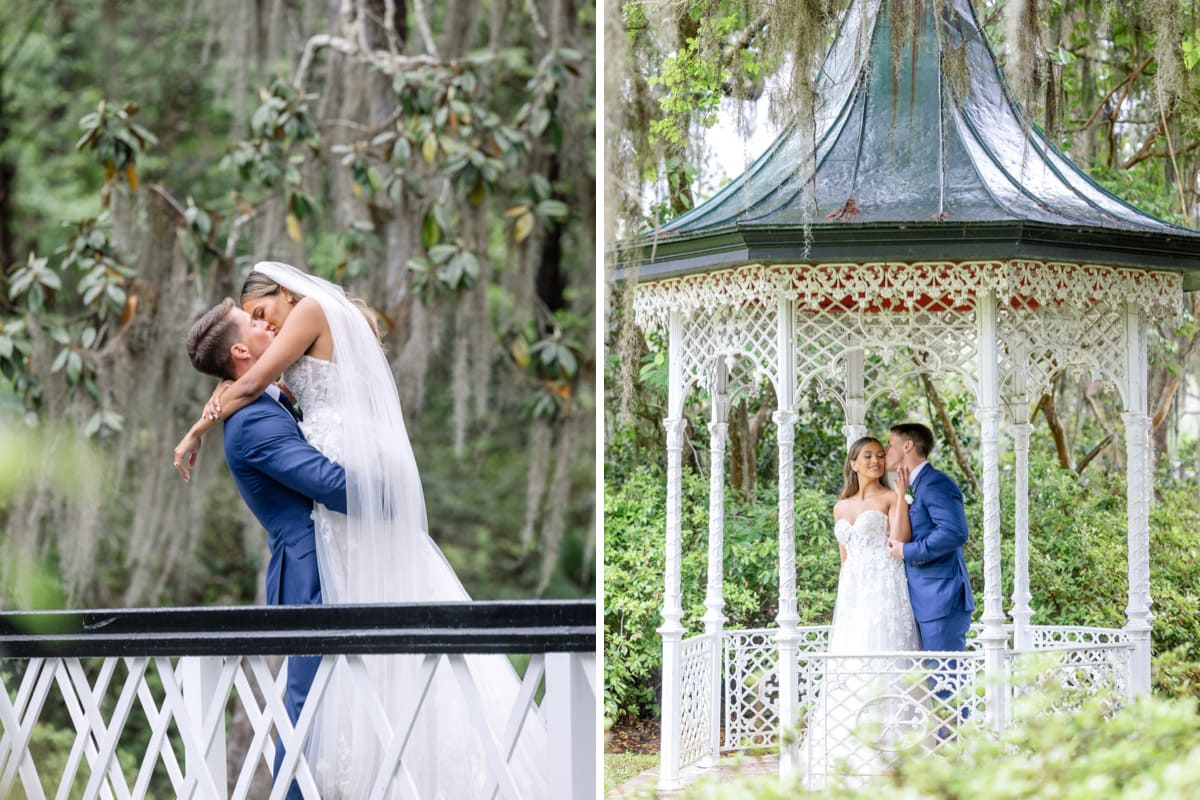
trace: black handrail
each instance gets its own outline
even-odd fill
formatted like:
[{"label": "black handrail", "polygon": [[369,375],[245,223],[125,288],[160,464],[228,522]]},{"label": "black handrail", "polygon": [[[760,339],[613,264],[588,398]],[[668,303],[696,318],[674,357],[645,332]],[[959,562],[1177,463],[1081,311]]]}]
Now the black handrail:
[{"label": "black handrail", "polygon": [[516,653],[587,652],[596,650],[596,604],[594,600],[571,601],[519,601],[354,605],[208,607],[109,609],[39,612],[0,612],[0,658],[285,655],[413,653]]}]

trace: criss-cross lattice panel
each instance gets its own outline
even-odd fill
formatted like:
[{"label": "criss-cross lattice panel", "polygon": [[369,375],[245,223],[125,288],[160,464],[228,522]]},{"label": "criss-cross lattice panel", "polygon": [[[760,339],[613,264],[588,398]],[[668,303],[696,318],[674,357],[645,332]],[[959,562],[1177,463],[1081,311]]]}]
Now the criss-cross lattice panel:
[{"label": "criss-cross lattice panel", "polygon": [[801,663],[802,672],[812,675],[801,698],[800,717],[796,724],[801,772],[808,788],[822,788],[834,777],[857,782],[889,773],[902,755],[922,757],[938,750],[956,736],[957,728],[982,714],[982,655],[911,653],[847,654],[810,653]]},{"label": "criss-cross lattice panel", "polygon": [[728,393],[732,396],[743,390],[754,390],[764,378],[773,379],[777,370],[776,305],[763,301],[749,301],[738,305],[722,305],[711,309],[699,310],[687,317],[682,330],[681,365],[684,387],[694,385],[710,390],[714,387],[716,366],[723,361],[728,371]]},{"label": "criss-cross lattice panel", "polygon": [[[724,633],[725,715],[724,750],[738,750],[775,745],[778,741],[778,644],[775,639],[777,629],[728,630]],[[798,629],[798,657],[802,661],[807,653],[824,651],[828,647],[829,626],[806,626]],[[802,670],[799,675],[803,697],[805,676]]]},{"label": "criss-cross lattice panel", "polygon": [[[865,357],[863,361],[865,401],[868,406],[882,398],[894,396],[902,385],[922,373],[939,379],[949,373],[960,376],[968,388],[974,392],[977,345],[976,325],[973,311],[916,312],[908,313],[874,312],[867,315],[860,310],[852,314],[859,319],[852,329],[842,331],[821,350],[832,355],[832,361],[819,369],[810,364],[814,371],[800,378],[802,388],[813,384],[820,393],[846,407],[846,383],[847,359],[854,350],[861,349]],[[809,330],[820,326],[809,324]]]},{"label": "criss-cross lattice panel", "polygon": [[781,296],[793,302],[795,330],[794,367],[798,398],[811,386],[844,404],[844,359],[846,351],[863,348],[878,366],[866,377],[869,400],[893,390],[901,375],[960,373],[973,393],[978,356],[975,311],[980,293],[988,292],[998,300],[1002,373],[1009,385],[1014,375],[1028,373],[1032,387],[1042,386],[1062,366],[1084,366],[1120,387],[1123,367],[1121,309],[1130,302],[1152,320],[1178,318],[1182,304],[1182,281],[1178,274],[1061,263],[1014,261],[780,265],[753,265],[648,282],[639,286],[634,302],[635,318],[643,330],[665,332],[672,312],[682,314],[684,385],[710,386],[717,359],[726,359],[733,370],[731,394],[778,374],[776,308]]},{"label": "criss-cross lattice panel", "polygon": [[834,271],[841,275],[844,288],[828,289],[829,294],[801,293],[795,301],[794,318],[795,341],[794,366],[799,397],[811,387],[846,406],[846,363],[849,353],[860,350],[866,355],[864,379],[867,403],[894,393],[899,385],[918,373],[940,375],[951,372],[959,374],[972,386],[978,338],[971,297],[968,293],[950,303],[949,299],[883,292],[880,285],[852,278],[859,271],[883,281],[882,275],[900,268],[877,265],[828,267],[816,271],[827,276]]},{"label": "criss-cross lattice panel", "polygon": [[[286,674],[265,657],[33,659],[0,661],[0,796],[109,798],[182,797],[282,797],[291,781],[296,780],[307,798],[319,796],[304,750],[316,718],[316,710],[335,667],[346,671],[364,687],[362,730],[376,733],[382,755],[375,781],[380,790],[393,779],[409,783],[405,761],[413,721],[423,708],[437,669],[461,691],[468,708],[480,709],[465,736],[475,735],[488,769],[483,780],[506,797],[519,797],[509,763],[523,728],[542,723],[534,699],[545,673],[544,656],[532,658],[503,731],[494,731],[483,713],[482,694],[463,655],[424,655],[404,708],[390,719],[370,687],[365,661],[359,656],[326,657],[321,662],[302,713],[293,727],[284,705]],[[277,742],[287,751],[273,789],[270,778]]]},{"label": "criss-cross lattice panel", "polygon": [[736,750],[767,746],[773,744],[777,738],[778,690],[777,658],[778,650],[774,630],[725,631],[724,639],[725,689],[725,749]]},{"label": "criss-cross lattice panel", "polygon": [[[1132,644],[1109,644],[1105,645],[1063,645],[1022,653],[1011,653],[1006,656],[1008,674],[1012,677],[1015,698],[1019,699],[1014,715],[1018,720],[1023,713],[1040,713],[1045,710],[1060,711],[1074,711],[1093,698],[1104,700],[1110,710],[1116,710],[1129,695]],[[1019,700],[1025,697],[1034,698],[1024,707]]]},{"label": "criss-cross lattice panel", "polygon": [[702,634],[684,640],[681,649],[681,703],[682,713],[681,736],[681,765],[689,765],[698,761],[707,754],[710,728],[713,711],[711,702],[712,672],[712,651],[714,634]]},{"label": "criss-cross lattice panel", "polygon": [[1120,308],[1101,303],[1078,307],[1057,304],[1043,305],[1029,298],[1015,298],[1000,307],[999,333],[1002,346],[1001,361],[1002,393],[1007,396],[1020,396],[1019,377],[1025,381],[1025,397],[1036,397],[1048,391],[1056,374],[1072,369],[1080,370],[1116,388],[1122,387],[1124,379],[1125,332]]}]

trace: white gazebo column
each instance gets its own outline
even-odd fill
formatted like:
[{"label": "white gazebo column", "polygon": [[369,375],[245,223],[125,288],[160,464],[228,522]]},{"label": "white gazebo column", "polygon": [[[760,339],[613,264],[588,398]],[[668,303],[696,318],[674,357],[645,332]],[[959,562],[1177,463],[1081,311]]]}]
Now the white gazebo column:
[{"label": "white gazebo column", "polygon": [[1131,670],[1131,692],[1146,693],[1150,690],[1151,644],[1150,640],[1153,617],[1150,612],[1149,567],[1149,510],[1152,482],[1150,419],[1147,412],[1147,361],[1145,320],[1139,307],[1129,302],[1124,310],[1126,336],[1125,405],[1124,421],[1127,453],[1128,589],[1127,621],[1125,629],[1134,648]]},{"label": "white gazebo column", "polygon": [[778,367],[776,389],[779,409],[773,415],[778,438],[779,588],[777,623],[779,713],[780,775],[784,779],[794,775],[798,765],[799,753],[796,737],[789,733],[798,722],[798,668],[797,664],[798,622],[795,565],[794,465],[795,424],[797,416],[794,410],[795,379],[793,309],[792,301],[785,296],[780,298],[777,317]]},{"label": "white gazebo column", "polygon": [[865,391],[865,353],[861,347],[854,347],[847,350],[845,356],[845,407],[846,423],[843,429],[847,450],[859,439],[867,435],[867,429],[865,425],[866,402]]},{"label": "white gazebo column", "polygon": [[1029,649],[1032,645],[1032,638],[1029,627],[1033,612],[1030,604],[1031,600],[1029,581],[1029,457],[1031,437],[1033,428],[1029,421],[1029,406],[1027,397],[1020,397],[1014,402],[1015,418],[1012,428],[1015,444],[1015,471],[1014,516],[1015,522],[1014,583],[1012,616],[1014,625],[1014,647],[1018,650]]},{"label": "white gazebo column", "polygon": [[1012,382],[1013,396],[1011,400],[1015,461],[1014,509],[1014,579],[1012,616],[1014,628],[1014,649],[1025,650],[1033,646],[1029,626],[1032,615],[1029,580],[1029,456],[1033,427],[1030,421],[1028,389],[1026,374],[1028,366],[1028,349],[1026,343],[1022,341],[1010,343],[1013,367]]},{"label": "white gazebo column", "polygon": [[984,645],[986,678],[986,724],[994,730],[1003,728],[1006,717],[1006,697],[1004,661],[1006,641],[1001,583],[999,452],[999,436],[1002,411],[999,400],[999,355],[997,329],[997,306],[994,294],[989,290],[983,290],[977,296],[979,387],[977,414],[981,428],[984,559],[984,598],[983,631],[980,638]]},{"label": "white gazebo column", "polygon": [[710,637],[710,668],[712,677],[708,702],[710,710],[710,726],[706,765],[713,766],[718,762],[720,748],[723,626],[726,620],[723,610],[723,550],[725,463],[728,428],[728,371],[723,358],[716,364],[716,373],[712,396],[712,419],[710,425],[710,477],[708,563],[704,621],[706,635]]},{"label": "white gazebo column", "polygon": [[670,313],[668,355],[668,415],[665,421],[667,453],[667,475],[665,551],[665,580],[663,602],[663,623],[658,631],[663,643],[660,761],[659,789],[668,791],[682,788],[679,776],[681,752],[681,652],[683,635],[681,597],[681,480],[683,439],[686,422],[683,416],[682,341],[682,315],[677,310]]},{"label": "white gazebo column", "polygon": [[865,425],[866,404],[865,389],[865,353],[862,347],[853,347],[845,352],[845,392],[846,402],[845,406],[846,422],[843,431],[846,438],[847,450],[857,440],[867,435],[867,429]]}]

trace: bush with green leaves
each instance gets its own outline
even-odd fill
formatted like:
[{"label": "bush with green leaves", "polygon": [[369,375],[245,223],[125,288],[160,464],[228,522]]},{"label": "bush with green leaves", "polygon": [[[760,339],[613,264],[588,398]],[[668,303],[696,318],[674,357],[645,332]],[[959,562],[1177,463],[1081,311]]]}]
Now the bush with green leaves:
[{"label": "bush with green leaves", "polygon": [[[605,498],[605,715],[611,718],[657,714],[662,642],[654,632],[661,623],[665,533],[665,489],[661,470],[650,464],[630,471],[620,486],[608,485]],[[730,628],[755,628],[771,626],[778,609],[778,514],[775,487],[766,487],[754,502],[746,502],[730,492],[726,500],[724,576],[725,615]],[[839,566],[838,550],[832,531],[832,499],[826,494],[801,488],[796,493],[796,559],[797,595],[801,624],[821,624],[831,618]],[[704,599],[707,571],[708,514],[708,478],[688,471],[682,480],[681,571],[683,623],[689,635],[703,632]]]},{"label": "bush with green leaves", "polygon": [[777,800],[796,797],[859,798],[878,800],[958,800],[1014,800],[1032,798],[1131,800],[1180,800],[1200,796],[1200,716],[1195,698],[1173,699],[1143,696],[1114,713],[1102,698],[1085,699],[1073,713],[1046,713],[1045,708],[1062,700],[1062,693],[1050,690],[1028,694],[1016,702],[1013,713],[1022,721],[994,734],[975,724],[964,726],[954,742],[941,750],[942,758],[917,751],[901,759],[894,774],[855,789],[835,784],[808,794],[798,782],[783,782],[773,776],[707,779],[683,792],[683,800]]}]

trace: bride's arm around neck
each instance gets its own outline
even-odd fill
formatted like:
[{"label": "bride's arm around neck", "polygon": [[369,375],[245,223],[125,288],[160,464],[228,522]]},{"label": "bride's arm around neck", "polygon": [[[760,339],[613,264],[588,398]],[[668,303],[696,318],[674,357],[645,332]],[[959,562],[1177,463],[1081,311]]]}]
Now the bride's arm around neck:
[{"label": "bride's arm around neck", "polygon": [[274,382],[284,370],[313,348],[314,344],[323,336],[328,337],[328,324],[319,303],[310,298],[303,298],[295,305],[274,340],[256,363],[225,390],[220,401],[220,417],[225,418],[259,397],[269,384]]}]

